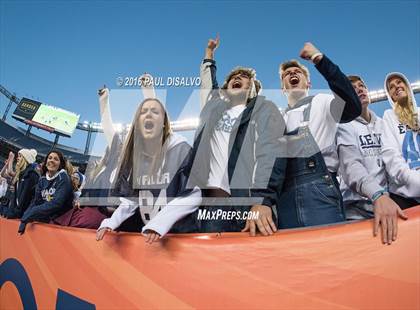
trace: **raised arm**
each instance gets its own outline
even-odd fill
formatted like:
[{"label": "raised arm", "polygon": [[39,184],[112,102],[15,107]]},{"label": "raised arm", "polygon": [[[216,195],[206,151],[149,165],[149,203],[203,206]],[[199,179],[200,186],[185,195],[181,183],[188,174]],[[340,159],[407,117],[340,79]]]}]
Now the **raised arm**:
[{"label": "raised arm", "polygon": [[2,169],[1,170],[0,175],[5,178],[12,178],[15,176],[15,172],[13,169],[14,160],[15,156],[13,152],[9,152],[9,155],[5,162],[5,163]]},{"label": "raised arm", "polygon": [[98,91],[99,99],[100,112],[101,118],[101,123],[105,137],[107,141],[109,149],[110,148],[111,148],[114,135],[115,135],[115,131],[113,125],[110,108],[109,101],[109,90],[104,84],[104,88],[103,88]]},{"label": "raised arm", "polygon": [[350,122],[361,114],[361,104],[359,99],[353,88],[351,83],[344,73],[329,58],[324,55],[311,43],[307,41],[300,53],[300,57],[313,62],[318,70],[326,80],[335,98],[330,106],[330,110],[331,114],[336,121],[342,123]]},{"label": "raised arm", "polygon": [[200,67],[200,77],[201,81],[200,98],[200,106],[202,110],[209,98],[209,95],[211,91],[218,88],[216,77],[216,64],[214,58],[215,49],[216,50],[220,43],[220,39],[218,35],[217,35],[216,39],[209,39],[205,52],[205,57]]},{"label": "raised arm", "polygon": [[152,76],[150,74],[146,73],[145,73],[141,76],[140,81],[141,79],[141,87],[144,99],[151,98],[155,99],[156,97],[156,95],[153,82],[154,81]]},{"label": "raised arm", "polygon": [[7,158],[0,172],[0,177],[6,178],[6,174],[8,162],[8,160]]}]

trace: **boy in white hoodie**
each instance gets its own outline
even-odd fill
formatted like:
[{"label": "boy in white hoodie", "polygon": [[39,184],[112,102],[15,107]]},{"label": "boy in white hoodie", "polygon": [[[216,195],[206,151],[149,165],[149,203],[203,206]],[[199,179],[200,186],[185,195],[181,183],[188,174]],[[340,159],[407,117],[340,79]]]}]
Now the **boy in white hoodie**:
[{"label": "boy in white hoodie", "polygon": [[420,204],[420,143],[418,107],[408,79],[403,74],[396,72],[386,75],[384,86],[389,101],[393,109],[385,110],[383,119],[384,128],[382,154],[383,158],[389,178],[389,189],[391,196],[400,206],[403,209]]},{"label": "boy in white hoodie", "polygon": [[340,190],[342,192],[347,220],[353,220],[369,218],[375,218],[374,233],[375,237],[380,224],[382,229],[382,242],[389,244],[397,238],[397,221],[398,215],[405,219],[407,218],[397,204],[389,197],[386,173],[381,154],[382,138],[382,120],[372,111],[368,107],[370,100],[367,87],[362,79],[358,76],[350,75],[348,77],[362,105],[362,114],[351,122],[339,125],[337,136],[337,148],[339,156]]}]

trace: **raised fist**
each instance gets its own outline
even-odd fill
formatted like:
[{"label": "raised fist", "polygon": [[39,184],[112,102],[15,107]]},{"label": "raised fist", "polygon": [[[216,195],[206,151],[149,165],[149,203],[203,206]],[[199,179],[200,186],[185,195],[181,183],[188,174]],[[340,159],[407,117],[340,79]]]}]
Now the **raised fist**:
[{"label": "raised fist", "polygon": [[146,73],[144,73],[140,78],[141,84],[139,84],[143,87],[152,87],[153,85],[153,78],[150,74]]},{"label": "raised fist", "polygon": [[213,51],[216,50],[220,43],[220,38],[218,34],[216,37],[216,39],[209,39],[208,42],[207,48]]},{"label": "raised fist", "polygon": [[310,42],[306,42],[300,52],[300,57],[306,60],[311,61],[313,56],[316,54],[320,54],[319,56],[314,59],[313,60],[314,63],[317,63],[322,59],[322,55],[318,49],[311,43]]},{"label": "raised fist", "polygon": [[144,98],[156,98],[156,94],[155,93],[153,76],[147,73],[144,73],[140,78],[140,83]]},{"label": "raised fist", "polygon": [[109,96],[109,90],[106,86],[105,84],[104,87],[98,90],[98,94],[100,98],[101,99],[102,99]]},{"label": "raised fist", "polygon": [[14,153],[10,151],[8,157],[8,161],[13,163],[15,156],[15,154]]}]

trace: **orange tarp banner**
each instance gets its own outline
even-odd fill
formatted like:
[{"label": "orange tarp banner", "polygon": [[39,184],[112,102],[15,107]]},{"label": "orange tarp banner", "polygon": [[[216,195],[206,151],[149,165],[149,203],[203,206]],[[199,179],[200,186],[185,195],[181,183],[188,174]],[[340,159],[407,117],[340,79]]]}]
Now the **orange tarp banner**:
[{"label": "orange tarp banner", "polygon": [[173,235],[149,246],[141,235],[125,233],[110,233],[100,242],[95,241],[95,232],[90,230],[67,228],[44,224],[29,224],[23,237],[17,234],[19,221],[0,219],[0,250],[2,287],[0,293],[0,309],[17,309],[24,304],[27,309],[46,309],[77,308],[94,309],[131,308],[190,309],[194,308],[283,309],[420,309],[420,206],[406,211],[408,221],[399,221],[398,240],[390,246],[382,245],[378,237],[372,238],[372,221],[366,221],[307,229],[284,230],[270,237],[250,237],[245,233]]}]

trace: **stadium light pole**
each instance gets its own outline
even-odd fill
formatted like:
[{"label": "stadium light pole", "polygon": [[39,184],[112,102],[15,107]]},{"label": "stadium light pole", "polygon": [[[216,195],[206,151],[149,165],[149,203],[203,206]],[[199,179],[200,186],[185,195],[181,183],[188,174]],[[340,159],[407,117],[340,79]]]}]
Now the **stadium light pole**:
[{"label": "stadium light pole", "polygon": [[32,128],[32,125],[28,125],[28,127],[25,135],[28,136],[29,136],[30,132]]},{"label": "stadium light pole", "polygon": [[2,120],[5,121],[8,113],[13,103],[13,102],[14,101],[10,100],[8,105],[3,115]]},{"label": "stadium light pole", "polygon": [[11,97],[7,107],[2,117],[2,120],[5,121],[6,121],[7,116],[11,107],[13,104],[15,96],[15,94],[13,94],[12,97]]},{"label": "stadium light pole", "polygon": [[91,139],[92,132],[92,128],[91,124],[89,124],[88,129],[87,139],[86,142],[85,146],[84,155],[88,155],[89,154]]},{"label": "stadium light pole", "polygon": [[58,143],[59,139],[59,135],[57,134],[56,134],[54,142],[52,146],[52,149],[54,149]]}]

